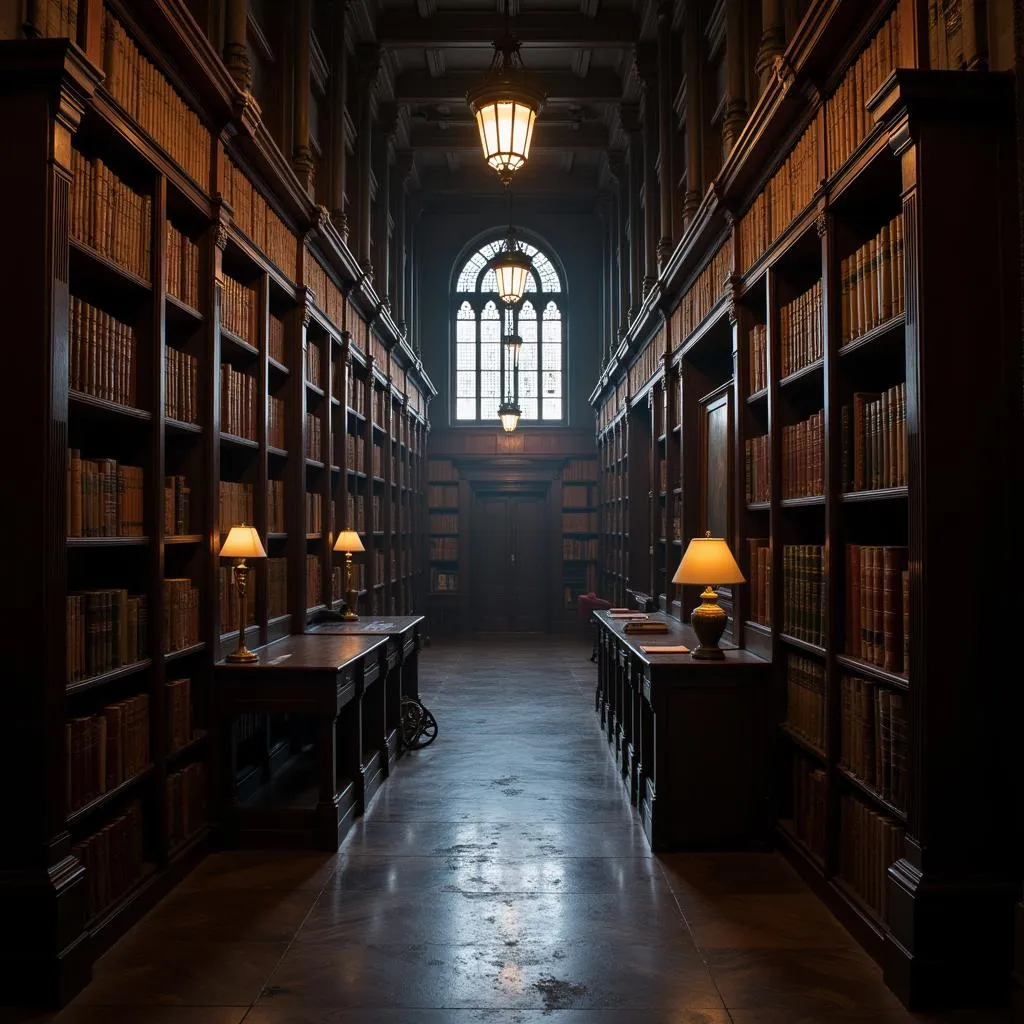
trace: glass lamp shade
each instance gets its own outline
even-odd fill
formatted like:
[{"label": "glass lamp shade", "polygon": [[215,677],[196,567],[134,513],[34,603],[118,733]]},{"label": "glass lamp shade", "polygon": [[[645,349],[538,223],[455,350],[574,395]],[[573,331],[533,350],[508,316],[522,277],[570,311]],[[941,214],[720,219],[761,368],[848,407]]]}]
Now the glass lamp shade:
[{"label": "glass lamp shade", "polygon": [[220,557],[229,558],[265,558],[266,554],[255,527],[243,525],[236,525],[231,528],[220,551]]},{"label": "glass lamp shade", "polygon": [[503,428],[506,433],[510,433],[516,431],[521,414],[521,410],[517,403],[510,401],[503,401],[499,407],[498,414],[500,420]]},{"label": "glass lamp shade", "polygon": [[518,74],[502,70],[496,73],[479,88],[470,92],[467,98],[477,124],[484,157],[488,165],[505,178],[525,164],[529,156],[535,120],[543,102],[543,95],[517,79]]},{"label": "glass lamp shade", "polygon": [[692,539],[672,580],[673,584],[694,584],[703,585],[744,583],[745,580],[725,540],[721,538],[712,538],[709,532],[704,537]]},{"label": "glass lamp shade", "polygon": [[365,550],[360,538],[357,532],[350,530],[340,532],[333,546],[333,550],[339,552],[359,553]]},{"label": "glass lamp shade", "polygon": [[523,297],[532,262],[529,256],[516,248],[511,248],[514,243],[510,243],[509,249],[498,254],[493,261],[493,267],[497,280],[499,297],[504,304],[511,306],[517,304]]}]

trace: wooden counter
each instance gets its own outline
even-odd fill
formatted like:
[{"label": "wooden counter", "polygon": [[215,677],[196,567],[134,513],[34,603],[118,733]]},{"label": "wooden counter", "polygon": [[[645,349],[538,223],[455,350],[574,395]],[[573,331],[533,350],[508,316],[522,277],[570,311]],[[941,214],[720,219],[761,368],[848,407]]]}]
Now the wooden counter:
[{"label": "wooden counter", "polygon": [[691,627],[661,613],[651,613],[648,620],[666,623],[667,634],[625,634],[624,621],[596,611],[599,633],[596,708],[632,803],[637,804],[651,849],[692,848],[724,849],[760,845],[770,834],[768,747],[771,736],[769,709],[770,663],[747,651],[727,647],[722,661],[694,660],[689,653],[661,654],[644,648],[682,644],[692,649],[698,644]]}]

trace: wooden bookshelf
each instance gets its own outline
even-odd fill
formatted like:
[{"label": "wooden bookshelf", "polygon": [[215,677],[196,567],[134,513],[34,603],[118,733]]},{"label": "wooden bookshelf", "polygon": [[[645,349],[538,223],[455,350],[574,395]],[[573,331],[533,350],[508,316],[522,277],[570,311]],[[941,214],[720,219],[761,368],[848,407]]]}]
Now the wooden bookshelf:
[{"label": "wooden bookshelf", "polygon": [[461,546],[466,543],[460,497],[460,475],[456,463],[450,459],[430,457],[426,462],[427,556],[428,576],[428,615],[431,631],[441,635],[461,627],[463,598],[461,565],[465,564],[465,552],[460,552]]},{"label": "wooden bookshelf", "polygon": [[[32,930],[2,973],[9,999],[63,1003],[87,982],[93,960],[204,855],[218,827],[220,734],[212,717],[211,670],[238,637],[234,595],[216,553],[228,528],[243,518],[257,526],[269,556],[254,571],[246,634],[250,646],[305,629],[308,608],[339,604],[340,570],[330,545],[345,521],[350,493],[381,497],[385,516],[361,599],[363,613],[408,613],[423,596],[423,457],[433,385],[334,228],[324,223],[269,139],[244,132],[225,145],[211,129],[235,118],[222,71],[188,60],[167,79],[161,70],[185,51],[169,51],[121,5],[88,1],[75,26],[77,46],[58,38],[0,42],[0,105],[6,125],[28,143],[0,174],[7,194],[29,197],[11,205],[11,237],[31,239],[0,285],[14,332],[48,342],[19,348],[9,369],[16,384],[0,418],[5,435],[20,438],[10,471],[30,484],[10,524],[20,538],[9,567],[26,585],[5,609],[21,642],[9,668],[16,738],[7,746],[3,771],[23,779],[10,810],[20,825],[5,851],[5,905],[24,919],[60,921],[57,928]],[[139,54],[137,66],[165,102],[137,108],[123,68],[104,67],[99,28],[102,20]],[[234,749],[243,771],[259,738],[276,750],[286,725],[270,715],[239,726]],[[347,455],[347,437],[361,423],[367,442],[358,467]],[[129,743],[137,770],[123,778],[110,767]],[[106,837],[117,833],[123,855],[113,867]],[[187,704],[168,705],[181,680],[187,680]],[[355,410],[347,399],[350,378],[365,394]],[[317,379],[309,381],[305,353],[315,353]],[[373,481],[370,443],[375,439],[381,454]],[[174,715],[186,722],[174,741],[169,731]],[[131,709],[130,741],[121,719]]]},{"label": "wooden bookshelf", "polygon": [[[976,338],[1019,338],[1017,254],[996,227],[1014,206],[1012,178],[997,169],[1013,131],[1005,76],[913,68],[926,24],[914,5],[900,1],[852,18],[843,44],[828,31],[794,58],[798,85],[813,67],[832,67],[822,93],[795,101],[785,117],[767,104],[722,171],[720,201],[704,204],[663,274],[659,306],[671,312],[665,360],[649,384],[645,354],[656,314],[640,316],[604,367],[591,399],[598,421],[603,595],[619,604],[641,578],[674,614],[688,615],[696,595],[674,595],[664,583],[672,540],[686,541],[710,522],[716,486],[708,475],[708,416],[718,388],[726,389],[731,419],[724,531],[748,580],[730,595],[736,642],[773,661],[777,843],[885,970],[886,980],[906,1003],[978,999],[1006,989],[1009,913],[1020,892],[1012,859],[1013,787],[995,767],[1008,740],[1006,717],[1019,698],[998,695],[998,657],[1013,663],[1012,641],[949,607],[967,599],[945,567],[974,523],[1020,559],[1019,533],[1008,511],[1021,484],[1019,454],[1004,429],[1021,423],[1018,344],[981,345]],[[1000,593],[999,615],[1018,621],[1021,596],[971,553],[967,591]],[[661,528],[672,483],[682,489],[680,529]],[[795,154],[813,169],[793,179]],[[624,510],[640,503],[649,526]],[[705,292],[699,284],[727,251]]]},{"label": "wooden bookshelf", "polygon": [[596,458],[568,460],[561,472],[561,606],[563,620],[573,622],[577,620],[578,599],[581,594],[597,592],[598,588],[600,521],[598,502],[598,469]]}]

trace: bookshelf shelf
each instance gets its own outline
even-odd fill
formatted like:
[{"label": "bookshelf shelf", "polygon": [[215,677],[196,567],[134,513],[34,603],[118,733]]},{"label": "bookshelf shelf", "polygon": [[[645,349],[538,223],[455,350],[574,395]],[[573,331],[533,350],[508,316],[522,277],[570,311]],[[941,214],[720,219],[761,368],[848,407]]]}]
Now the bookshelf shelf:
[{"label": "bookshelf shelf", "polygon": [[142,672],[152,666],[152,660],[148,658],[115,669],[67,684],[64,690],[68,696],[74,696]]},{"label": "bookshelf shelf", "polygon": [[801,734],[784,723],[779,726],[781,734],[788,740],[801,748],[805,752],[823,763],[827,763],[827,755]]},{"label": "bookshelf shelf", "polygon": [[141,303],[149,299],[152,293],[152,284],[130,272],[79,240],[72,238],[69,242],[69,269],[72,291],[85,290],[103,295],[113,295],[132,302]]},{"label": "bookshelf shelf", "polygon": [[166,535],[163,542],[168,545],[191,545],[203,543],[206,539],[206,535],[200,534],[182,534],[178,535]]},{"label": "bookshelf shelf", "polygon": [[747,404],[751,406],[756,406],[767,403],[768,395],[768,388],[763,388],[749,395],[746,400]]},{"label": "bookshelf shelf", "polygon": [[289,376],[290,372],[289,368],[269,355],[267,359],[269,369],[281,377],[285,378]]},{"label": "bookshelf shelf", "polygon": [[755,512],[769,511],[771,508],[771,503],[767,501],[762,501],[760,502],[749,502],[745,505],[748,511]]},{"label": "bookshelf shelf", "polygon": [[781,388],[792,389],[799,386],[810,387],[820,387],[824,364],[824,358],[820,358],[780,379],[777,385]]},{"label": "bookshelf shelf", "polygon": [[237,335],[222,326],[220,330],[222,347],[227,354],[250,359],[259,357],[259,349]]},{"label": "bookshelf shelf", "polygon": [[166,432],[174,434],[183,434],[202,435],[204,431],[203,425],[199,424],[176,420],[168,417],[164,421]]},{"label": "bookshelf shelf", "polygon": [[174,296],[168,293],[165,298],[168,321],[187,329],[193,329],[205,322],[205,317],[198,311]]},{"label": "bookshelf shelf", "polygon": [[780,506],[783,508],[792,509],[824,506],[826,500],[824,495],[814,495],[810,496],[793,498],[785,498],[780,500]]},{"label": "bookshelf shelf", "polygon": [[836,654],[836,660],[837,664],[862,676],[879,681],[900,690],[909,690],[909,682],[906,676],[886,670],[880,667],[843,654]]},{"label": "bookshelf shelf", "polygon": [[205,651],[207,646],[206,642],[200,642],[174,651],[164,652],[164,661],[168,662],[186,658]]},{"label": "bookshelf shelf", "polygon": [[220,441],[223,446],[241,449],[245,449],[258,450],[259,444],[257,441],[224,432],[220,432]]},{"label": "bookshelf shelf", "polygon": [[114,537],[68,537],[66,542],[69,549],[83,549],[125,547],[144,547],[149,545],[149,537],[125,536],[116,536]]},{"label": "bookshelf shelf", "polygon": [[286,459],[289,454],[287,450],[282,449],[269,445],[268,444],[267,449],[268,455],[280,459]]},{"label": "bookshelf shelf", "polygon": [[910,490],[905,486],[888,488],[853,491],[844,491],[839,496],[840,502],[848,504],[907,500]]},{"label": "bookshelf shelf", "polygon": [[891,348],[898,353],[904,345],[903,333],[905,328],[905,315],[901,313],[842,345],[838,350],[838,354],[843,361],[852,361],[867,354],[873,354],[881,349]]},{"label": "bookshelf shelf", "polygon": [[308,379],[305,382],[305,387],[308,392],[320,399],[323,399],[324,395],[324,390],[320,387],[312,383]]},{"label": "bookshelf shelf", "polygon": [[168,750],[167,757],[167,762],[169,766],[173,765],[182,761],[193,754],[205,744],[209,735],[205,730],[199,729],[195,729],[192,737],[187,743],[176,749]]},{"label": "bookshelf shelf", "polygon": [[780,632],[776,634],[778,639],[782,642],[788,645],[818,656],[823,658],[828,654],[824,647],[814,644]]},{"label": "bookshelf shelf", "polygon": [[860,793],[865,796],[871,801],[884,813],[902,822],[906,822],[907,818],[906,812],[897,807],[885,798],[858,776],[841,764],[836,769],[840,777],[844,779]]},{"label": "bookshelf shelf", "polygon": [[73,811],[67,815],[67,824],[69,828],[76,827],[124,795],[152,777],[154,770],[154,765],[150,764],[140,772]]},{"label": "bookshelf shelf", "polygon": [[124,405],[79,392],[69,390],[68,397],[69,403],[78,413],[115,420],[143,422],[150,422],[152,418],[151,414],[145,410]]}]

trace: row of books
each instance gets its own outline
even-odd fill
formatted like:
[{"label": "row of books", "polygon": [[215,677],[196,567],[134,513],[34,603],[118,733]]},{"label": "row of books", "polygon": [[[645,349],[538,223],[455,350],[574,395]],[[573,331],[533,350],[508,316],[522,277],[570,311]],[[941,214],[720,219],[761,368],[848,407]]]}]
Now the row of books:
[{"label": "row of books", "polygon": [[287,449],[286,434],[286,413],[284,400],[269,394],[267,408],[267,444],[282,451]]},{"label": "row of books", "polygon": [[80,449],[69,449],[67,475],[67,537],[123,537],[144,535],[144,473],[141,467],[120,465],[115,459],[82,459]]},{"label": "row of books", "polygon": [[224,276],[221,297],[221,328],[255,348],[257,336],[257,310],[255,290],[229,276]]},{"label": "row of books", "polygon": [[124,812],[105,824],[100,830],[72,846],[72,852],[85,867],[88,898],[88,912],[90,919],[96,918],[107,908],[123,897],[142,877],[144,871],[142,810],[138,801],[133,801]]},{"label": "row of books", "polygon": [[347,393],[347,407],[363,416],[367,415],[366,381],[357,377],[352,371],[348,376]]},{"label": "row of books", "polygon": [[191,490],[184,475],[172,475],[164,477],[164,532],[166,536],[181,536],[190,534],[191,514],[190,516]]},{"label": "row of books", "polygon": [[196,357],[167,345],[165,349],[165,417],[182,422],[197,424],[199,420],[198,363]]},{"label": "row of books", "polygon": [[384,467],[383,448],[378,445],[373,445],[372,450],[372,476],[380,478],[384,478],[385,474]]},{"label": "row of books", "polygon": [[841,416],[841,476],[844,490],[861,490],[906,486],[908,479],[906,384],[900,383],[881,393],[854,392],[852,405],[843,405]]},{"label": "row of books", "polygon": [[596,459],[590,459],[570,459],[565,465],[562,472],[563,484],[571,482],[578,482],[597,483],[597,464]]},{"label": "row of books", "polygon": [[820,278],[811,288],[780,308],[780,376],[784,378],[823,357],[824,353],[824,324],[822,312],[822,284]]},{"label": "row of books", "polygon": [[334,566],[331,570],[331,595],[332,601],[337,601],[344,598],[344,592],[343,571],[341,566]]},{"label": "row of books", "polygon": [[353,470],[360,472],[365,472],[366,443],[365,439],[357,435],[352,434],[348,434],[346,440],[347,468]]},{"label": "row of books", "polygon": [[[694,332],[721,296],[726,282],[732,274],[734,261],[732,236],[730,234],[684,294],[672,317],[671,328],[671,337],[675,339],[686,338]],[[648,376],[654,373],[652,368]]]},{"label": "row of books", "polygon": [[184,767],[181,771],[170,773],[165,781],[165,831],[168,845],[171,850],[190,839],[206,822],[206,775],[204,765],[200,762],[193,762]]},{"label": "row of books", "polygon": [[598,514],[594,512],[562,512],[562,529],[564,533],[581,532],[596,532],[598,528]]},{"label": "row of books", "polygon": [[428,556],[430,560],[441,561],[458,561],[458,539],[454,537],[429,537]]},{"label": "row of books", "polygon": [[430,591],[436,593],[458,592],[459,588],[458,577],[458,573],[451,571],[443,571],[435,568],[430,571]]},{"label": "row of books", "polygon": [[823,662],[803,655],[790,653],[787,658],[787,699],[786,722],[789,729],[801,736],[819,751],[824,752],[826,746],[825,687],[825,671]]},{"label": "row of books", "polygon": [[749,373],[750,377],[749,386],[750,394],[754,394],[767,388],[768,384],[767,361],[767,327],[763,324],[754,324],[751,328],[748,340]]},{"label": "row of books", "polygon": [[442,509],[453,509],[458,507],[458,487],[454,485],[429,485],[427,491],[427,500],[429,506]]},{"label": "row of books", "polygon": [[825,446],[823,410],[819,410],[804,420],[782,428],[782,498],[789,499],[822,495],[824,491],[824,456]]},{"label": "row of books", "polygon": [[908,549],[903,546],[872,546],[849,544],[845,548],[846,575],[844,596],[845,606],[845,648],[848,655],[897,673],[905,673],[909,657],[909,572],[907,568]]},{"label": "row of books", "polygon": [[123,181],[102,160],[90,158],[73,148],[72,161],[73,182],[71,190],[70,229],[72,238],[84,244],[130,273],[146,281],[151,281],[152,240],[151,235],[152,201],[150,196],[139,194]]},{"label": "row of books", "polygon": [[258,417],[257,388],[257,381],[254,376],[235,369],[228,363],[222,363],[220,369],[221,432],[254,441],[258,440],[257,415]]},{"label": "row of books", "polygon": [[771,551],[769,538],[748,538],[748,548],[750,588],[750,620],[770,628],[772,624],[772,594]]},{"label": "row of books", "polygon": [[867,101],[897,64],[900,51],[900,34],[901,4],[897,4],[893,12],[844,76],[836,91],[826,102],[825,119],[826,144],[829,157],[829,173],[834,174],[853,153],[873,127],[873,121],[866,108]]},{"label": "row of books", "polygon": [[[218,520],[221,535],[226,534],[232,526],[242,524],[253,524],[255,520],[254,493],[253,484],[231,481],[219,481]],[[269,492],[271,484],[279,484],[283,487],[283,482],[271,481],[267,483]]]},{"label": "row of books", "polygon": [[365,504],[363,495],[348,494],[348,511],[347,524],[348,528],[354,530],[359,533],[365,533]]},{"label": "row of books", "polygon": [[103,40],[104,87],[113,98],[186,173],[202,186],[208,185],[210,170],[210,134],[198,117],[185,103],[162,73],[146,58],[118,20],[107,10],[101,29]]},{"label": "row of books", "polygon": [[200,305],[199,287],[200,277],[200,247],[187,235],[175,228],[173,224],[168,221],[166,234],[167,288],[168,293],[193,309],[198,310]]},{"label": "row of books", "polygon": [[841,702],[841,764],[898,809],[905,810],[907,797],[909,729],[906,715],[907,703],[905,695],[879,684],[853,676],[844,675],[840,680]]},{"label": "row of books", "polygon": [[562,490],[562,504],[564,509],[587,508],[594,504],[592,485],[576,483],[564,483]]},{"label": "row of books", "polygon": [[35,7],[34,25],[40,36],[44,38],[69,38],[77,40],[78,0],[37,0]]},{"label": "row of books", "polygon": [[322,494],[305,492],[305,534],[311,534],[322,535],[324,527],[324,499]]},{"label": "row of books", "polygon": [[66,605],[67,681],[73,683],[137,662],[148,655],[147,600],[144,595],[130,595],[126,589],[89,590],[68,595]]},{"label": "row of books", "polygon": [[818,165],[818,122],[816,118],[807,128],[789,155],[754,201],[740,222],[739,237],[741,267],[745,273],[808,204],[822,177]]},{"label": "row of books", "polygon": [[284,321],[270,312],[268,324],[268,353],[270,357],[282,366],[286,366]]},{"label": "row of books", "polygon": [[268,619],[273,619],[285,615],[288,609],[287,592],[287,558],[281,557],[268,557],[266,561],[267,567],[267,609]]},{"label": "row of books", "polygon": [[319,416],[314,413],[306,413],[305,456],[310,459],[323,462],[324,458],[323,443],[323,424]]},{"label": "row of books", "polygon": [[880,232],[848,257],[841,260],[840,270],[841,284],[841,343],[845,344],[904,311],[904,250],[902,213],[881,228]]},{"label": "row of books", "polygon": [[298,281],[297,270],[298,247],[296,238],[242,171],[229,157],[225,161],[222,183],[225,197],[231,206],[234,225],[271,259],[290,281]]},{"label": "row of books", "polygon": [[751,503],[769,502],[771,498],[771,463],[768,434],[751,438],[745,440],[745,482],[746,502]]},{"label": "row of books", "polygon": [[137,342],[133,328],[109,314],[72,295],[70,304],[68,384],[71,390],[130,407],[137,406]]},{"label": "row of books", "polygon": [[823,545],[805,544],[783,546],[783,632],[805,642],[820,646],[824,644],[825,604],[825,590],[823,583],[824,549]]},{"label": "row of books", "polygon": [[430,513],[428,519],[428,530],[432,533],[449,533],[454,534],[458,533],[458,515],[454,513]]},{"label": "row of books", "polygon": [[187,746],[193,738],[193,715],[190,678],[185,677],[166,682],[168,752],[173,753]]},{"label": "row of books", "polygon": [[[220,613],[220,633],[225,634],[238,631],[239,626],[239,606],[234,567],[221,565],[218,568],[218,605]],[[256,624],[256,590],[255,579],[250,577],[245,597],[245,627]]]},{"label": "row of books", "polygon": [[562,537],[563,560],[589,560],[598,558],[598,538],[585,539],[570,537]]},{"label": "row of books", "polygon": [[164,620],[163,625],[163,651],[168,654],[200,643],[200,608],[199,591],[188,578],[164,578],[163,583]]},{"label": "row of books", "polygon": [[66,782],[67,810],[71,813],[141,773],[150,764],[149,729],[149,696],[142,694],[105,706],[98,714],[72,718],[65,726],[66,750]]},{"label": "row of books", "polygon": [[308,341],[306,352],[306,381],[312,385],[321,389],[325,388],[322,365],[323,350],[319,344],[313,341]]},{"label": "row of books", "polygon": [[315,554],[306,555],[306,608],[310,609],[323,603],[322,597],[323,587],[322,566],[320,556]]},{"label": "row of books", "polygon": [[267,523],[268,533],[287,533],[286,521],[285,481],[270,479],[267,486]]},{"label": "row of books", "polygon": [[888,867],[901,857],[904,829],[896,821],[874,810],[852,795],[846,793],[841,800],[839,862],[840,876],[880,920],[886,920],[888,905]]},{"label": "row of books", "polygon": [[791,805],[793,829],[798,839],[821,861],[825,861],[827,848],[827,783],[825,771],[799,752],[793,752]]}]

